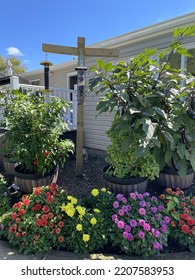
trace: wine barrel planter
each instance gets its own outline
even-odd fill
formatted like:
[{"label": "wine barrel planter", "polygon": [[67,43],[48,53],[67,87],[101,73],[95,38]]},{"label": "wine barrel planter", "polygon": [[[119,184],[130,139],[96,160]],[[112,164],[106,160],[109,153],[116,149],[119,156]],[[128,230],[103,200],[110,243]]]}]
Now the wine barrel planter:
[{"label": "wine barrel planter", "polygon": [[160,172],[159,177],[157,180],[157,184],[161,187],[165,188],[169,188],[176,189],[176,188],[185,189],[191,186],[193,181],[194,176],[194,172],[193,169],[188,169],[187,172],[186,176],[182,178],[179,176],[177,171],[173,169],[169,168],[162,168],[164,169]]},{"label": "wine barrel planter", "polygon": [[15,174],[15,170],[16,162],[9,158],[10,157],[3,156],[3,165],[5,172],[8,176],[14,176]]},{"label": "wine barrel planter", "polygon": [[33,188],[35,188],[39,186],[45,186],[54,183],[56,183],[58,176],[59,166],[58,166],[54,169],[53,169],[48,172],[47,171],[43,177],[41,174],[29,174],[21,173],[24,171],[21,169],[21,165],[19,165],[15,167],[15,176],[14,181],[16,185],[20,187],[21,192],[28,194],[32,193],[33,192]]},{"label": "wine barrel planter", "polygon": [[132,192],[144,193],[146,191],[148,183],[148,179],[145,177],[130,177],[121,179],[110,175],[107,173],[106,172],[110,166],[108,165],[104,167],[103,172],[103,177],[105,181],[107,186],[110,190],[110,191],[115,193],[116,194],[121,193],[127,196]]}]

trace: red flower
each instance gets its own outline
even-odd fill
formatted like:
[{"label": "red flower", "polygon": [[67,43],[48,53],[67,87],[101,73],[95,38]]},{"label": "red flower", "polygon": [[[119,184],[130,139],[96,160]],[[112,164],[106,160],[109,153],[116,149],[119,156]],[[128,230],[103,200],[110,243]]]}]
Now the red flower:
[{"label": "red flower", "polygon": [[47,200],[49,203],[53,202],[54,198],[53,196],[49,196],[48,195]]},{"label": "red flower", "polygon": [[179,226],[181,226],[181,227],[184,225],[184,221],[180,220],[179,222]]},{"label": "red flower", "polygon": [[54,223],[50,223],[49,225],[51,228],[54,227]]},{"label": "red flower", "polygon": [[16,223],[20,223],[21,219],[20,218],[16,218]]},{"label": "red flower", "polygon": [[25,214],[25,210],[24,209],[20,209],[18,213],[20,214],[18,215],[22,215],[21,216]]},{"label": "red flower", "polygon": [[56,190],[57,184],[56,183],[52,183],[52,185],[50,185],[50,191],[54,192]]},{"label": "red flower", "polygon": [[42,224],[42,220],[41,219],[37,219],[36,222],[36,226],[41,226]]},{"label": "red flower", "polygon": [[175,227],[176,225],[174,221],[170,221],[172,222],[170,223],[172,227]]},{"label": "red flower", "polygon": [[181,228],[184,233],[189,233],[189,226],[187,225],[183,225],[182,228]]},{"label": "red flower", "polygon": [[50,212],[49,211],[48,216],[51,220],[52,219],[54,215],[52,214],[54,213]]},{"label": "red flower", "polygon": [[41,224],[43,227],[47,226],[47,220],[43,220],[42,219]]},{"label": "red flower", "polygon": [[17,213],[15,211],[12,215],[12,220],[15,220],[17,217]]},{"label": "red flower", "polygon": [[50,155],[48,154],[50,153],[46,150],[47,151],[44,151],[43,155],[46,156]]},{"label": "red flower", "polygon": [[34,166],[38,165],[38,161],[36,160],[34,160],[33,163],[33,165],[36,165]]},{"label": "red flower", "polygon": [[42,220],[45,221],[47,221],[48,217],[48,215],[47,214],[43,214],[42,216]]},{"label": "red flower", "polygon": [[16,232],[15,236],[18,238],[21,234],[18,232]]},{"label": "red flower", "polygon": [[60,228],[64,226],[64,222],[62,221],[61,220],[58,224],[58,225]]},{"label": "red flower", "polygon": [[186,213],[183,214],[183,219],[187,221],[188,220],[190,219],[189,215]]},{"label": "red flower", "polygon": [[28,234],[26,232],[22,232],[22,236],[26,236]]},{"label": "red flower", "polygon": [[36,204],[35,206],[35,210],[38,211],[41,209],[41,204]]},{"label": "red flower", "polygon": [[29,199],[24,199],[26,200],[23,200],[24,205],[29,205],[30,202]]},{"label": "red flower", "polygon": [[193,219],[190,219],[190,217],[187,221],[188,225],[193,225],[193,221],[194,223]]},{"label": "red flower", "polygon": [[182,207],[185,207],[186,205],[185,201],[184,203],[183,201],[181,204]]},{"label": "red flower", "polygon": [[60,244],[61,243],[64,242],[64,237],[63,236],[59,236],[58,240]]},{"label": "red flower", "polygon": [[10,227],[9,229],[9,233],[13,233],[14,229],[14,227]]},{"label": "red flower", "polygon": [[44,213],[48,213],[50,210],[51,209],[47,206],[44,206],[42,209]]},{"label": "red flower", "polygon": [[41,187],[37,187],[36,189],[35,187],[34,194],[37,195],[40,193],[41,189]]}]

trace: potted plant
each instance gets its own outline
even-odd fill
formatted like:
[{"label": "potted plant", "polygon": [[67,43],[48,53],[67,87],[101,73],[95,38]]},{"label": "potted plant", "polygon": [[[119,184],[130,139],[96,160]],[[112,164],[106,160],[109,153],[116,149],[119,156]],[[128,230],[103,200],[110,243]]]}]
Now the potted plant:
[{"label": "potted plant", "polygon": [[[143,157],[149,153],[153,155],[161,171],[160,176],[165,168],[174,171],[176,178],[176,182],[172,180],[167,182],[172,187],[186,187],[191,185],[195,168],[195,131],[194,120],[195,116],[194,95],[194,77],[182,73],[182,69],[176,69],[172,64],[172,58],[175,54],[191,56],[182,44],[182,38],[195,34],[195,27],[191,27],[174,29],[174,35],[178,38],[173,41],[167,49],[159,52],[155,49],[151,50],[147,49],[142,53],[131,59],[129,63],[124,62],[120,62],[116,65],[102,60],[97,61],[97,66],[90,69],[96,74],[90,81],[89,86],[91,90],[95,90],[96,94],[103,93],[97,105],[97,110],[101,113],[109,111],[113,113],[119,120],[117,125],[112,126],[109,134],[112,135],[114,129],[117,134],[123,133],[123,138],[119,150],[124,154],[133,149],[133,155],[138,161],[144,160]],[[163,186],[167,187],[166,183],[163,180]]]},{"label": "potted plant", "polygon": [[67,102],[56,97],[46,102],[45,97],[39,93],[30,93],[26,94],[20,94],[13,99],[12,103],[8,104],[7,113],[4,118],[9,130],[9,134],[11,135],[13,145],[10,154],[15,161],[19,163],[15,169],[15,182],[24,193],[31,193],[34,187],[49,184],[57,173],[59,164],[64,164],[69,153],[73,151],[74,144],[69,140],[61,140],[60,136],[67,127],[66,123],[63,120],[63,116],[68,105]]}]

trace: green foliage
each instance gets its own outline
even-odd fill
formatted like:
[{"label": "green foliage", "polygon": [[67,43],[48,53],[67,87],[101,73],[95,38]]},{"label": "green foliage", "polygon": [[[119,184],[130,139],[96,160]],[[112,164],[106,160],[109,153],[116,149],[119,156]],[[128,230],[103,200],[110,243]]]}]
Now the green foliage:
[{"label": "green foliage", "polygon": [[7,187],[7,183],[4,178],[0,178],[0,216],[7,212],[10,208],[10,195],[9,191]]},{"label": "green foliage", "polygon": [[[13,74],[21,74],[25,72],[26,68],[26,67],[22,62],[22,61],[14,56],[12,56],[8,59],[11,61],[13,68]],[[6,67],[6,58],[4,58],[4,57],[0,55],[0,71],[5,71]]]},{"label": "green foliage", "polygon": [[[147,49],[143,52],[131,59],[129,63],[124,62],[120,62],[116,65],[111,65],[102,60],[97,60],[97,65],[90,70],[94,72],[94,76],[89,82],[89,88],[97,94],[103,93],[100,98],[96,108],[99,114],[106,112],[113,112],[120,120],[117,127],[118,133],[123,130],[126,135],[121,143],[121,150],[127,150],[135,139],[134,146],[138,159],[148,153],[152,152],[161,170],[165,165],[178,170],[178,174],[182,177],[186,174],[187,168],[192,167],[195,171],[195,163],[194,159],[195,147],[195,132],[194,125],[195,115],[194,76],[183,74],[183,69],[175,69],[175,64],[171,58],[180,55],[191,57],[191,55],[188,51],[182,44],[182,38],[188,36],[194,36],[194,26],[191,27],[178,28],[174,31],[174,35],[178,37],[170,45],[167,49],[159,53],[156,49],[152,50]],[[116,127],[112,126],[110,132],[111,142],[113,141],[111,130]],[[154,55],[157,59],[153,59]]]},{"label": "green foliage", "polygon": [[74,144],[69,140],[60,140],[60,136],[67,128],[67,124],[63,121],[63,117],[66,111],[68,105],[67,102],[56,97],[47,102],[46,102],[45,97],[40,94],[20,94],[15,95],[15,96],[11,103],[8,104],[3,116],[4,124],[8,129],[8,131],[5,136],[6,137],[5,142],[9,143],[10,151],[10,155],[15,161],[20,163],[24,171],[28,173],[40,173],[43,175],[48,171],[54,168],[59,163],[64,164],[69,153],[73,151]]}]

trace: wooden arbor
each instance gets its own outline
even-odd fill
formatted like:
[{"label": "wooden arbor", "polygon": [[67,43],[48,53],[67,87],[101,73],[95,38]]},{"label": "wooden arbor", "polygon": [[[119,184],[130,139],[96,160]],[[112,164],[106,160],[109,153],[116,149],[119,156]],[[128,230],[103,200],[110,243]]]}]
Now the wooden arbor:
[{"label": "wooden arbor", "polygon": [[78,37],[77,43],[77,47],[62,46],[56,45],[46,44],[42,44],[42,51],[59,54],[67,54],[71,55],[78,56],[78,67],[74,70],[77,70],[77,77],[78,89],[77,98],[78,102],[77,115],[77,130],[76,153],[76,176],[83,176],[83,139],[84,117],[84,108],[85,82],[85,72],[87,69],[85,66],[85,56],[106,57],[119,57],[119,49],[113,49],[91,48],[85,48],[85,37]]}]

